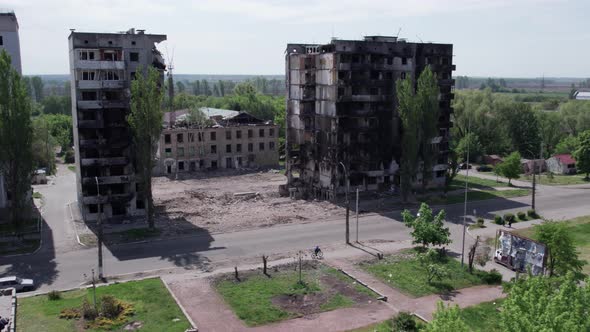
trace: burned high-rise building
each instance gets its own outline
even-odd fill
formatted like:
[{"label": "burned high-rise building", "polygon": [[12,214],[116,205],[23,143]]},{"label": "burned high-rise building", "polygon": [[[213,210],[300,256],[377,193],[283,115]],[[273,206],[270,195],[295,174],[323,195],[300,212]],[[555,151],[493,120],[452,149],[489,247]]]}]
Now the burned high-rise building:
[{"label": "burned high-rise building", "polygon": [[[415,82],[422,70],[429,66],[437,76],[440,89],[439,100],[440,111],[438,121],[439,135],[432,140],[437,155],[430,185],[443,185],[447,164],[448,146],[453,85],[452,72],[455,67],[452,63],[452,44],[410,43],[396,37],[368,36],[361,40],[343,40],[333,39],[330,43],[321,45],[289,44],[286,51],[287,113],[286,162],[288,181],[287,186],[291,194],[309,198],[332,199],[337,193],[344,192],[347,184],[352,189],[368,190],[391,189],[399,186],[399,167],[401,158],[401,121],[397,112],[396,80],[408,78]],[[422,176],[418,175],[412,182],[420,184]]]},{"label": "burned high-rise building", "polygon": [[146,203],[135,178],[135,166],[131,132],[126,118],[130,111],[130,83],[136,75],[140,74],[139,70],[146,71],[148,66],[153,66],[163,72],[166,65],[155,45],[167,39],[165,35],[145,34],[143,30],[132,29],[121,33],[90,33],[72,32],[69,37],[70,68],[71,72],[72,103],[78,200],[82,215],[85,220],[97,220],[99,210],[104,218],[113,219],[145,214]]}]

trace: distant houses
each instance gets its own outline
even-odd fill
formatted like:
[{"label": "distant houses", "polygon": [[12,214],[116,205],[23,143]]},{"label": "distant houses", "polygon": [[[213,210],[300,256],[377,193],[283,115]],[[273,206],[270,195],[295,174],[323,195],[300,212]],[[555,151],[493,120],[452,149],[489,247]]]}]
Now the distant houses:
[{"label": "distant houses", "polygon": [[557,174],[576,174],[576,162],[574,158],[569,154],[558,154],[546,160],[547,168],[550,172]]}]

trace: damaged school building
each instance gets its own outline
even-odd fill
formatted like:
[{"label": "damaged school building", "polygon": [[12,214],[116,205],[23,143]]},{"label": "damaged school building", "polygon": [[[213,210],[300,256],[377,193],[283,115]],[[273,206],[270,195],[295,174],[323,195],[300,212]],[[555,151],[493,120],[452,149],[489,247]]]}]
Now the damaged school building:
[{"label": "damaged school building", "polygon": [[161,135],[158,148],[156,174],[172,174],[216,169],[220,168],[231,169],[277,167],[279,159],[278,152],[278,134],[279,127],[271,121],[263,121],[247,113],[231,110],[208,108],[204,107],[198,110],[208,119],[207,123],[191,123],[189,111],[183,110],[165,113],[164,120],[164,128]]},{"label": "damaged school building", "polygon": [[166,40],[166,35],[145,34],[143,30],[131,29],[127,32],[113,33],[85,33],[72,31],[69,37],[69,45],[73,126],[75,149],[77,193],[80,210],[85,220],[96,220],[100,209],[103,218],[115,220],[137,215],[145,215],[146,202],[135,177],[135,166],[131,132],[126,118],[130,111],[130,83],[140,68],[146,72],[149,65],[157,68],[162,76],[166,66],[161,54],[156,48],[156,44]]},{"label": "damaged school building", "polygon": [[[283,195],[287,189],[290,195],[303,198],[334,199],[336,194],[345,192],[347,187],[364,191],[399,189],[400,179],[399,168],[401,156],[401,121],[397,112],[396,80],[410,78],[415,82],[423,69],[428,65],[437,76],[440,89],[439,100],[440,112],[438,122],[439,134],[432,142],[438,154],[429,186],[439,186],[444,184],[448,155],[454,81],[451,74],[455,67],[452,63],[452,44],[411,43],[397,37],[369,36],[361,40],[343,40],[333,39],[330,43],[318,45],[300,44],[288,44],[286,52],[287,113],[286,162],[287,185],[283,188]],[[421,185],[421,175],[413,179],[416,186]]]}]

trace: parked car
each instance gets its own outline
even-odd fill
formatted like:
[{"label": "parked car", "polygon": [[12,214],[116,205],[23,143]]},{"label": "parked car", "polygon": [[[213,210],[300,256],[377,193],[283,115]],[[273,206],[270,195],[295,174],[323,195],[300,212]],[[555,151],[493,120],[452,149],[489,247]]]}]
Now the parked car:
[{"label": "parked car", "polygon": [[462,163],[459,165],[459,169],[465,170],[466,169],[471,169],[472,167],[472,165],[470,165],[472,164]]},{"label": "parked car", "polygon": [[19,278],[15,276],[0,278],[0,289],[15,288],[17,292],[20,291],[29,291],[34,290],[35,287],[33,279],[25,279]]},{"label": "parked car", "polygon": [[494,169],[491,166],[487,165],[483,165],[479,166],[475,169],[479,172],[490,172]]}]

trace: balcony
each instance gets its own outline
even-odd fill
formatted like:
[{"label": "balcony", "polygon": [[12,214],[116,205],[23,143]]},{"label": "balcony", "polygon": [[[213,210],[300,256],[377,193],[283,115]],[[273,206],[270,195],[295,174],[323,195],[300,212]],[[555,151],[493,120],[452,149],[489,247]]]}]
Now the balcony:
[{"label": "balcony", "polygon": [[104,126],[104,122],[100,120],[79,120],[78,123],[78,128],[94,129],[103,128]]},{"label": "balcony", "polygon": [[105,139],[82,139],[79,141],[79,145],[82,147],[89,148],[95,148],[99,146],[102,146],[107,144],[107,140]]},{"label": "balcony", "polygon": [[98,89],[117,89],[126,88],[128,85],[126,80],[111,81],[103,80],[81,80],[76,82],[79,89],[89,89],[93,90]]},{"label": "balcony", "polygon": [[125,100],[103,100],[102,102],[102,106],[105,108],[128,108],[129,106],[129,102]]},{"label": "balcony", "polygon": [[98,195],[92,196],[84,196],[82,200],[83,204],[91,204],[120,203],[124,203],[129,201],[134,198],[134,193],[124,193],[120,194],[111,194],[96,196]]},{"label": "balcony", "polygon": [[126,165],[130,162],[129,161],[127,157],[114,157],[110,158],[85,158],[81,159],[81,162],[82,166],[97,166],[122,165]]},{"label": "balcony", "polygon": [[388,96],[384,95],[352,95],[351,97],[351,101],[356,102],[383,102],[387,101]]},{"label": "balcony", "polygon": [[81,100],[77,101],[77,107],[80,109],[98,109],[102,108],[102,103],[98,100]]},{"label": "balcony", "polygon": [[[112,184],[129,183],[134,181],[134,175],[124,175],[120,176],[104,176],[98,177],[98,183],[101,185],[106,184]],[[83,184],[95,184],[96,182],[95,177],[86,177],[82,179]]]},{"label": "balcony", "polygon": [[107,61],[85,60],[80,60],[76,59],[74,65],[75,69],[92,70],[106,69],[109,70],[124,70],[126,66],[124,61]]}]

